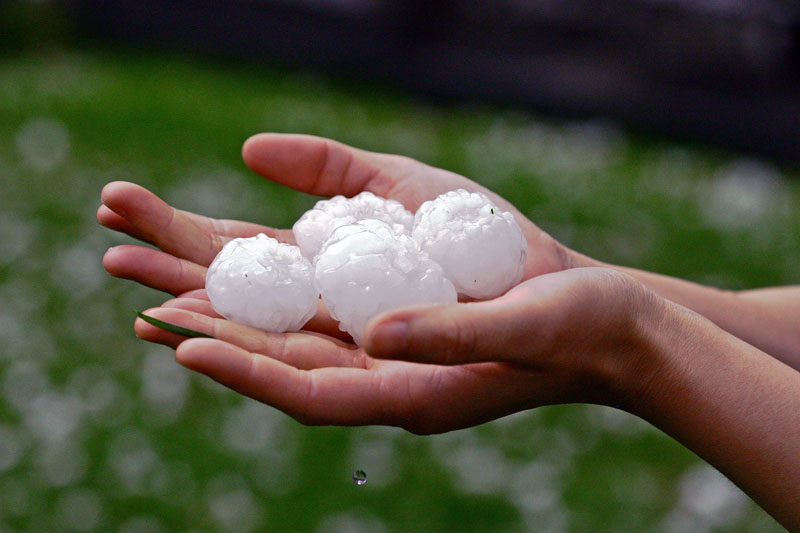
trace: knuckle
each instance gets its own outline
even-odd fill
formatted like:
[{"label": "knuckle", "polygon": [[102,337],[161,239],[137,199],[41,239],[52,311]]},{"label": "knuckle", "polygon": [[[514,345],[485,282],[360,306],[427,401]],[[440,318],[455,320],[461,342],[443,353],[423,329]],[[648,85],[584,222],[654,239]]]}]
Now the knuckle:
[{"label": "knuckle", "polygon": [[456,330],[458,341],[459,350],[471,353],[477,350],[478,335],[474,326],[470,320],[461,320],[457,322]]},{"label": "knuckle", "polygon": [[305,425],[316,425],[318,418],[316,415],[317,395],[317,388],[314,372],[305,372],[304,389],[301,395],[301,399],[298,403],[297,408],[292,416]]},{"label": "knuckle", "polygon": [[301,371],[303,374],[302,384],[296,393],[291,393],[283,399],[280,405],[276,404],[275,406],[301,424],[305,426],[316,426],[325,425],[329,423],[323,416],[318,397],[318,389],[313,371]]},{"label": "knuckle", "polygon": [[373,409],[367,416],[368,422],[385,425],[404,427],[419,417],[421,408],[420,401],[414,393],[415,385],[407,375],[404,380],[388,379],[382,374],[373,374],[374,381],[372,389],[376,391],[375,397],[381,399],[373,404]]},{"label": "knuckle", "polygon": [[[448,423],[449,415],[446,408],[442,408],[444,398],[448,396],[445,390],[445,377],[447,373],[440,367],[433,369],[421,383],[418,381],[413,384],[419,389],[409,391],[409,401],[403,402],[401,423],[397,424],[405,430],[417,435],[429,435],[444,432]],[[423,395],[420,390],[426,391]]]}]

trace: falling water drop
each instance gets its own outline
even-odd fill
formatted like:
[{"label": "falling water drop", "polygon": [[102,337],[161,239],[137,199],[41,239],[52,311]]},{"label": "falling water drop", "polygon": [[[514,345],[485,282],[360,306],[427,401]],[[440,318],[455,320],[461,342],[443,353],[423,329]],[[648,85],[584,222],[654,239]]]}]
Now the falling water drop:
[{"label": "falling water drop", "polygon": [[367,474],[362,470],[355,470],[352,475],[352,479],[355,484],[360,486],[365,484],[367,480]]}]

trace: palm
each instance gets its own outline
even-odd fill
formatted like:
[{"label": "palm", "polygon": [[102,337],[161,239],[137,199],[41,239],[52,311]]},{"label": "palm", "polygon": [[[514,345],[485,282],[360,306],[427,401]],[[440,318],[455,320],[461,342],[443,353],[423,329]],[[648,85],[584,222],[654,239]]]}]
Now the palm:
[{"label": "palm", "polygon": [[190,340],[140,321],[136,325],[137,334],[142,338],[177,348],[179,360],[191,358],[190,367],[241,393],[285,411],[305,423],[346,425],[379,424],[397,425],[418,433],[442,432],[472,425],[514,412],[521,408],[519,390],[535,390],[540,397],[549,387],[544,375],[533,370],[501,363],[481,363],[459,366],[441,366],[370,358],[363,349],[326,335],[312,332],[280,334],[269,333],[219,318],[190,299],[177,299],[147,313],[160,319],[212,335],[216,338]]}]

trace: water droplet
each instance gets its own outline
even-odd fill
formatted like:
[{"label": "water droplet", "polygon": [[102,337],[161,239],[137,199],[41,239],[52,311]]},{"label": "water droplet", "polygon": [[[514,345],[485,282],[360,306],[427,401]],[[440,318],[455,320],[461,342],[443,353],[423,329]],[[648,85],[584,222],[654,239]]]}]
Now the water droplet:
[{"label": "water droplet", "polygon": [[352,479],[355,484],[360,486],[365,484],[367,480],[367,474],[362,470],[355,470],[352,475]]}]

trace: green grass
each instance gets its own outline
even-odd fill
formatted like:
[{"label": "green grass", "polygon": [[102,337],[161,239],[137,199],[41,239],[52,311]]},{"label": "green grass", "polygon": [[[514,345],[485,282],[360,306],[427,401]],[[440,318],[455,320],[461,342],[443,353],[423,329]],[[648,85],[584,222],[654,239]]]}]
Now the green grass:
[{"label": "green grass", "polygon": [[[93,218],[103,183],[121,178],[145,185],[180,207],[213,216],[234,217],[288,227],[316,199],[279,188],[248,172],[238,158],[242,140],[259,131],[290,131],[324,135],[368,149],[400,153],[465,174],[507,197],[542,227],[576,249],[598,258],[734,289],[795,282],[800,255],[797,173],[741,156],[632,134],[610,124],[548,121],[517,109],[438,107],[391,90],[303,73],[154,53],[58,48],[0,58],[0,363],[0,531],[88,530],[107,531],[335,531],[503,531],[608,531],[681,529],[684,519],[696,531],[763,531],[780,529],[759,508],[719,481],[695,456],[650,426],[626,414],[589,405],[543,408],[472,429],[434,437],[418,437],[390,428],[305,428],[276,411],[236,395],[177,366],[169,349],[145,344],[133,337],[131,311],[159,304],[165,296],[105,275],[99,262],[107,247],[129,240],[98,227]],[[691,508],[707,491],[722,496],[719,508]],[[367,471],[369,483],[357,488],[349,478],[356,467]]]}]

